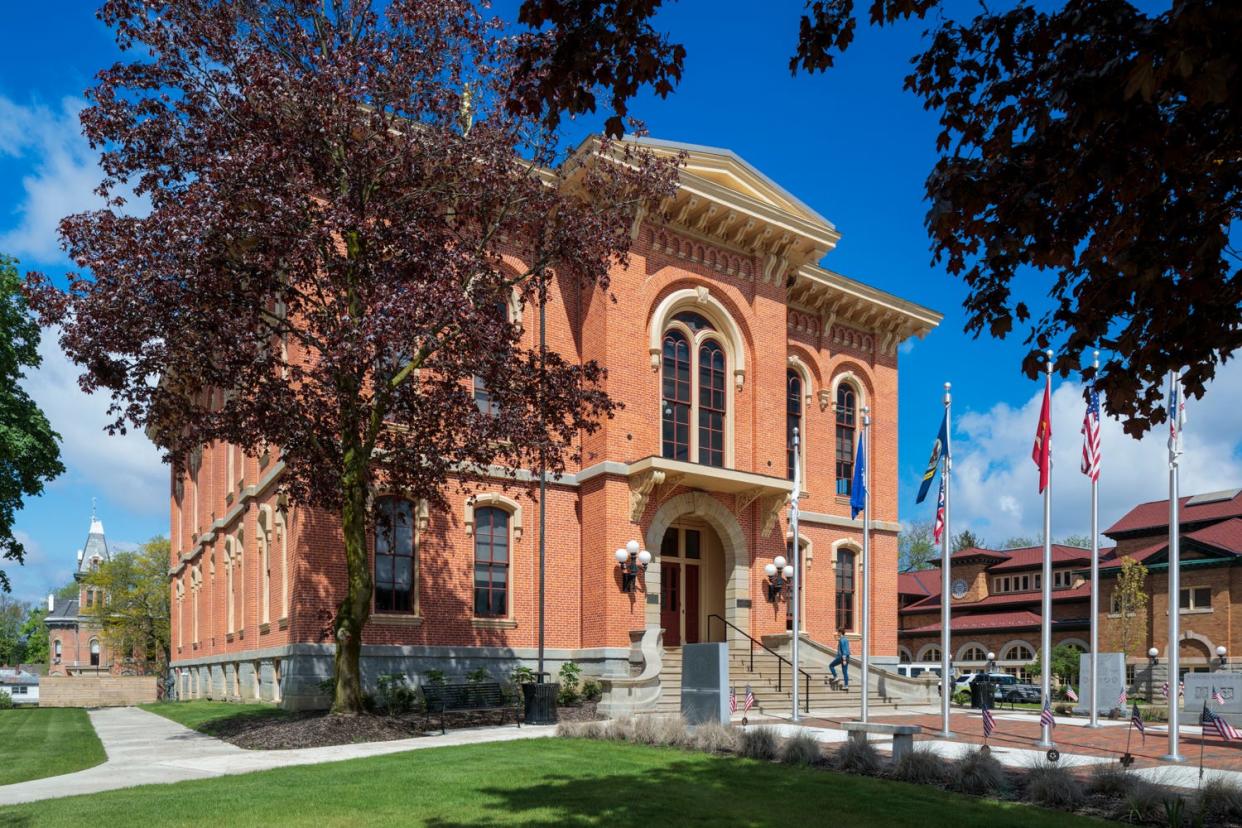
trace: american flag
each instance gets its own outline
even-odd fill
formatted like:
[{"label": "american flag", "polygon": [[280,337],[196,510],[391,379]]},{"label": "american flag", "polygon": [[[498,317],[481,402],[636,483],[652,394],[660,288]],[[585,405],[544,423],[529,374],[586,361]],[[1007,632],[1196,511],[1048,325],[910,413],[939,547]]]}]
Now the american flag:
[{"label": "american flag", "polygon": [[940,544],[944,529],[945,523],[945,486],[943,476],[940,483],[934,527],[934,544]]},{"label": "american flag", "polygon": [[1218,714],[1212,711],[1205,704],[1200,721],[1206,735],[1208,729],[1213,729],[1225,742],[1234,741],[1241,738],[1237,730]]},{"label": "american flag", "polygon": [[1145,727],[1141,717],[1141,713],[1139,708],[1136,703],[1132,708],[1131,722],[1134,727],[1139,731],[1145,742]]},{"label": "american flag", "polygon": [[1118,698],[1117,706],[1120,708],[1124,708],[1128,702],[1127,690],[1123,687],[1120,694]]},{"label": "american flag", "polygon": [[1040,722],[1041,726],[1045,725],[1051,728],[1055,728],[1056,724],[1050,705],[1050,701],[1046,699],[1040,717]]},{"label": "american flag", "polygon": [[730,687],[729,702],[730,713],[733,714],[737,712],[737,701],[735,689],[736,688]]},{"label": "american flag", "polygon": [[1084,436],[1081,471],[1093,481],[1098,481],[1101,461],[1100,410],[1098,392],[1093,388],[1090,392],[1082,429],[1081,432]]},{"label": "american flag", "polygon": [[744,712],[748,712],[754,706],[755,698],[751,686],[748,684],[746,688],[746,692],[744,702]]},{"label": "american flag", "polygon": [[1072,687],[1067,685],[1066,692],[1066,696],[1069,701],[1077,703],[1079,700],[1079,698]]},{"label": "american flag", "polygon": [[1167,681],[1162,684],[1161,691],[1161,695],[1167,698],[1169,694],[1169,686]]},{"label": "american flag", "polygon": [[1182,435],[1186,421],[1185,402],[1179,383],[1179,375],[1171,371],[1169,385],[1168,415],[1170,428],[1168,445],[1170,454],[1170,463],[1182,454]]},{"label": "american flag", "polygon": [[991,735],[995,728],[995,720],[992,712],[990,708],[985,706],[982,711],[983,727],[983,731],[985,739]]},{"label": "american flag", "polygon": [[1219,704],[1223,705],[1225,700],[1222,693],[1215,687],[1213,687],[1211,693],[1211,699],[1215,702]]}]

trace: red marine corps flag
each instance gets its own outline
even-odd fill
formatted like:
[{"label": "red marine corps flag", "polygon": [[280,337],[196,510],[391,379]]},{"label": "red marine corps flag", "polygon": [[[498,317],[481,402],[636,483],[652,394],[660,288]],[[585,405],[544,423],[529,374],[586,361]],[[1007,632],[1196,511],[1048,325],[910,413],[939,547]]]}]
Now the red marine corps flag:
[{"label": "red marine corps flag", "polygon": [[1032,452],[1032,458],[1039,469],[1039,492],[1042,493],[1047,487],[1050,479],[1051,461],[1051,446],[1052,432],[1050,414],[1050,401],[1051,375],[1049,374],[1046,383],[1041,410]]}]

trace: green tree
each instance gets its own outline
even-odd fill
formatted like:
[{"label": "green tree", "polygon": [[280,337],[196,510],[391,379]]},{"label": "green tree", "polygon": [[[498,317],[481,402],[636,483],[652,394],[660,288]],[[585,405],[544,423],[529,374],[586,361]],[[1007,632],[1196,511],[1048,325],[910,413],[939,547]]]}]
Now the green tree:
[{"label": "green tree", "polygon": [[[1072,646],[1061,644],[1054,647],[1052,651],[1050,666],[1051,675],[1063,683],[1075,684],[1078,680],[1079,672],[1079,658],[1080,650]],[[1029,669],[1032,675],[1042,675],[1042,652],[1037,654]]]},{"label": "green tree", "polygon": [[1041,542],[1027,536],[1015,536],[1009,538],[1001,544],[1000,549],[1007,550],[1033,547],[1041,545]]},{"label": "green tree", "polygon": [[1087,535],[1069,535],[1056,542],[1061,545],[1085,549],[1091,549],[1091,538]]},{"label": "green tree", "polygon": [[55,598],[59,600],[65,600],[78,599],[80,594],[80,585],[76,580],[72,580],[53,591]]},{"label": "green tree", "polygon": [[1113,589],[1107,622],[1114,648],[1128,657],[1145,628],[1145,613],[1149,598],[1145,588],[1148,571],[1143,564],[1129,557],[1124,557]]},{"label": "green tree", "polygon": [[85,583],[102,591],[106,599],[82,611],[97,618],[102,626],[104,639],[116,653],[139,657],[159,671],[168,663],[170,652],[170,601],[167,575],[170,545],[167,538],[157,536],[133,552],[120,552],[85,577]]},{"label": "green tree", "polygon": [[902,572],[924,570],[932,567],[931,560],[937,556],[939,550],[934,541],[934,529],[932,521],[916,521],[904,527],[898,537],[899,553],[899,567]]},{"label": "green tree", "polygon": [[954,536],[952,540],[952,549],[954,553],[971,548],[984,548],[985,541],[970,530],[966,529]]},{"label": "green tree", "polygon": [[16,665],[25,659],[25,647],[22,637],[22,628],[31,607],[27,602],[18,600],[6,594],[0,593],[0,665]]},{"label": "green tree", "polygon": [[25,651],[21,661],[34,664],[46,664],[49,659],[49,646],[48,633],[44,623],[47,612],[46,606],[40,604],[31,609],[19,632],[24,644]]},{"label": "green tree", "polygon": [[[15,517],[26,497],[35,497],[42,493],[45,483],[63,472],[58,443],[60,439],[43,413],[20,385],[27,369],[37,368],[41,361],[38,353],[39,335],[38,324],[28,311],[14,259],[0,254],[0,559],[24,563],[26,549],[14,532]],[[4,570],[0,568],[0,591],[8,592],[11,584]]]}]

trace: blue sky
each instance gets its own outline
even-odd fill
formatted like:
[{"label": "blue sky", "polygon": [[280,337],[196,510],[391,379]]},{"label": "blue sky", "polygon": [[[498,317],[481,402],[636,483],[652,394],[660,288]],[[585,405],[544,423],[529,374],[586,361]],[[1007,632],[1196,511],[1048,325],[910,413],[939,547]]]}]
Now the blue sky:
[{"label": "blue sky", "polygon": [[[957,462],[954,529],[969,525],[992,541],[1038,532],[1041,508],[1028,455],[1040,388],[1019,374],[1022,341],[973,340],[962,333],[964,286],[930,263],[924,219],[923,182],[934,161],[935,117],[900,87],[910,58],[919,47],[924,24],[916,22],[878,30],[864,25],[847,55],[826,75],[790,77],[786,65],[794,45],[800,1],[762,3],[684,1],[664,9],[660,19],[688,48],[685,77],[669,100],[641,98],[634,107],[655,137],[730,148],[836,224],[844,238],[823,264],[839,272],[945,313],[942,327],[900,353],[900,423],[901,519],[929,518],[932,504],[913,506],[913,494],[940,418],[942,382],[953,381]],[[94,3],[15,4],[5,12],[10,36],[0,54],[0,249],[21,257],[23,266],[64,271],[53,230],[59,216],[92,205],[93,155],[79,136],[74,113],[95,71],[117,57],[109,33],[94,18]],[[68,472],[19,515],[18,528],[32,544],[27,567],[8,567],[18,597],[34,600],[70,577],[75,552],[85,540],[93,496],[112,544],[132,544],[167,531],[167,479],[156,452],[139,434],[113,439],[100,432],[106,402],[79,394],[73,369],[45,342],[46,365],[28,383],[64,438]],[[1234,362],[1223,372],[1205,400],[1191,405],[1183,490],[1191,493],[1242,484],[1242,465],[1237,428],[1226,401],[1242,394],[1242,375]],[[1163,440],[1158,436],[1137,444],[1108,423],[1101,501],[1105,526],[1135,502],[1164,496]],[[1054,440],[1058,472],[1054,485],[1054,536],[1087,532],[1086,485],[1077,468],[1082,403],[1072,383],[1055,383]],[[1037,297],[1047,289],[1042,279],[1031,275],[1021,287]],[[596,129],[602,118],[580,120],[575,129]]]}]

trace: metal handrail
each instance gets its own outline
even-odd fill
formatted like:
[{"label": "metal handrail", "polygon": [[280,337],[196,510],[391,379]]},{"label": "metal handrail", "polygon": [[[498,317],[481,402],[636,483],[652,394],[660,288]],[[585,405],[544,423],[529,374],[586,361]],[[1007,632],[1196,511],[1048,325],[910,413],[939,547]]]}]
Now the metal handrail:
[{"label": "metal handrail", "polygon": [[[726,628],[731,628],[750,642],[749,668],[750,672],[754,672],[754,650],[756,645],[777,659],[779,663],[790,665],[792,675],[792,662],[754,638],[719,614],[708,614],[708,638],[711,637],[711,623],[713,619],[719,620]],[[804,712],[809,712],[809,692],[811,680],[810,673],[798,667],[798,671],[806,680],[804,684]],[[778,692],[783,691],[782,678],[782,671],[778,669],[777,674]]]}]

